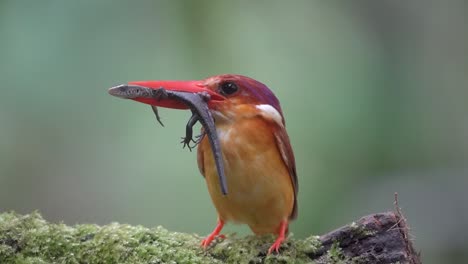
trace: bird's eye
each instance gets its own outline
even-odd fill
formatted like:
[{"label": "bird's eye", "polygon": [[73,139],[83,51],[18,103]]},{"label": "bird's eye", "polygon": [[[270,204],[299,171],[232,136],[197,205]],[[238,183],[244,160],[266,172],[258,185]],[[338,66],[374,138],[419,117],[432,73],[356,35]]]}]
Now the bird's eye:
[{"label": "bird's eye", "polygon": [[226,83],[222,83],[219,88],[221,93],[225,95],[231,95],[238,91],[239,88],[238,87],[234,82],[224,82]]}]

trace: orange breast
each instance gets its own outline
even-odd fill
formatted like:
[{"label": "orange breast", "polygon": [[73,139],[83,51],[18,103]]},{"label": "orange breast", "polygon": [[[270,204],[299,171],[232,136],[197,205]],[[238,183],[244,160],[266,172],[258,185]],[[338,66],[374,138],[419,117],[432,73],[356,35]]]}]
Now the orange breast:
[{"label": "orange breast", "polygon": [[208,139],[205,137],[200,144],[198,153],[200,165],[203,170],[210,195],[219,215],[222,220],[248,224],[253,231],[258,234],[269,233],[274,233],[282,220],[287,220],[293,209],[294,201],[294,191],[288,171],[282,159],[269,124],[259,116],[251,118],[240,119],[235,122],[225,122],[217,125],[217,129],[223,154],[228,188],[228,194],[225,196],[221,194],[217,173]]}]

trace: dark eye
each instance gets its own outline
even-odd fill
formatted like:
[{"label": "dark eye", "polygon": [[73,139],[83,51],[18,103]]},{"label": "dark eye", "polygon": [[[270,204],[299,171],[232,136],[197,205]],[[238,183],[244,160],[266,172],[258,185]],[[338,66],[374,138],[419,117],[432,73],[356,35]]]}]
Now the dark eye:
[{"label": "dark eye", "polygon": [[238,87],[235,83],[231,82],[224,82],[226,83],[222,83],[219,88],[221,93],[225,95],[231,95],[238,91],[239,88]]}]

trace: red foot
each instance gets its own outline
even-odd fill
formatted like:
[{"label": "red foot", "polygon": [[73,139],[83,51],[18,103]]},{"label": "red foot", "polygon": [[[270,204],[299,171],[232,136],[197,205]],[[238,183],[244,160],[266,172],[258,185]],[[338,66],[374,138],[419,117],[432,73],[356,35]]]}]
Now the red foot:
[{"label": "red foot", "polygon": [[283,221],[282,221],[280,225],[279,232],[278,236],[276,240],[270,248],[269,247],[268,254],[270,254],[274,251],[276,251],[278,254],[282,243],[285,239],[285,234],[287,230],[288,226],[288,222],[285,220]]},{"label": "red foot", "polygon": [[210,244],[218,235],[223,238],[224,238],[224,235],[219,235],[219,234],[222,229],[224,225],[224,221],[222,220],[218,220],[217,226],[215,228],[212,233],[202,240],[201,245],[202,247],[206,249]]}]

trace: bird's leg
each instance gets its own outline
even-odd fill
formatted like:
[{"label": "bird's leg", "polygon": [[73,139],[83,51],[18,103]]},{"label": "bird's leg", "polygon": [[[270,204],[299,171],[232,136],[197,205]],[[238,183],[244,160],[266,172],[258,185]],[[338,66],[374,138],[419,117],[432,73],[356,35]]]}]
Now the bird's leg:
[{"label": "bird's leg", "polygon": [[224,225],[225,224],[223,220],[220,219],[219,218],[216,226],[212,233],[202,240],[201,245],[202,247],[206,249],[214,239],[218,236],[222,229]]},{"label": "bird's leg", "polygon": [[269,247],[268,254],[270,254],[274,251],[278,252],[279,254],[279,250],[282,243],[285,239],[285,236],[287,232],[288,226],[288,222],[287,220],[283,220],[280,224],[278,234],[278,236],[276,240],[270,248]]},{"label": "bird's leg", "polygon": [[[188,147],[190,151],[197,145],[197,141],[193,140],[193,127],[199,119],[198,115],[194,112],[192,110],[192,115],[189,120],[186,126],[186,133],[185,137],[182,137],[182,139],[181,143],[183,143],[183,147],[184,149],[186,145]],[[191,141],[195,143],[195,145],[194,146],[190,146],[190,143]]]}]

